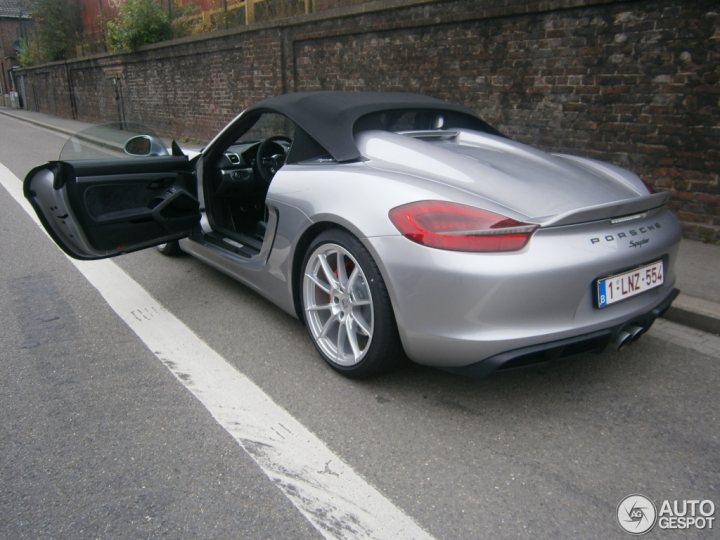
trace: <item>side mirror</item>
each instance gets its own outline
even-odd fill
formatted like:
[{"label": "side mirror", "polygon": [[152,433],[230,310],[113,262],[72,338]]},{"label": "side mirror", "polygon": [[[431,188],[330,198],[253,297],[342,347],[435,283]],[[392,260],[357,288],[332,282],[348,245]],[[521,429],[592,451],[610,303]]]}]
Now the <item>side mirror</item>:
[{"label": "side mirror", "polygon": [[137,157],[164,156],[169,155],[169,152],[162,142],[158,138],[147,135],[137,135],[127,140],[123,147],[126,154]]}]

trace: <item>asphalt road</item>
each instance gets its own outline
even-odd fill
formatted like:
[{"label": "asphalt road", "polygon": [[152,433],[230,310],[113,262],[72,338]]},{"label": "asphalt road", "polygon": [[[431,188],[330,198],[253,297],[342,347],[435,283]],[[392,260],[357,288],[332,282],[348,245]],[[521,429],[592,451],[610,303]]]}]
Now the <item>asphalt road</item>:
[{"label": "asphalt road", "polygon": [[[657,499],[712,499],[720,506],[720,427],[717,399],[720,377],[718,338],[705,336],[710,347],[696,347],[697,334],[667,322],[628,349],[470,380],[412,364],[380,379],[356,383],[342,378],[324,366],[306,337],[302,325],[244,287],[190,257],[166,258],[149,249],[115,261],[174,315],[315,434],[361,476],[437,538],[630,538],[619,529],[615,516],[618,503],[627,494],[642,493]],[[0,314],[0,411],[0,538],[307,538],[321,536],[208,412],[122,322],[99,295],[4,190],[0,188]],[[0,115],[0,162],[21,178],[34,165],[57,156],[63,137]],[[650,536],[676,538],[678,534],[654,529]],[[712,538],[716,530],[681,535]]]}]

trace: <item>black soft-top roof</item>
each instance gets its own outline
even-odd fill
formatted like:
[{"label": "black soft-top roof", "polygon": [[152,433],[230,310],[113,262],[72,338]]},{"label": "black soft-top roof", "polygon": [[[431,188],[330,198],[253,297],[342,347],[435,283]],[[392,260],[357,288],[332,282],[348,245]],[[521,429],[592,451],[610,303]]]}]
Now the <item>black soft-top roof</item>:
[{"label": "black soft-top roof", "polygon": [[285,94],[259,102],[247,110],[245,114],[267,110],[280,112],[289,118],[318,143],[337,161],[350,161],[360,159],[360,155],[354,139],[354,130],[357,120],[370,114],[386,111],[415,110],[442,111],[454,114],[455,119],[460,118],[463,127],[498,133],[476,116],[473,111],[463,106],[447,103],[438,99],[413,93],[391,92],[357,92],[323,91],[321,92],[305,92]]}]

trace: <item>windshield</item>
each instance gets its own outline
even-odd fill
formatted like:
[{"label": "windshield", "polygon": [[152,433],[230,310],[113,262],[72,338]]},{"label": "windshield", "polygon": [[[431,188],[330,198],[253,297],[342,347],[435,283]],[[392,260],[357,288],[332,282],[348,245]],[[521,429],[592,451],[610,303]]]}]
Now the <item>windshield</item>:
[{"label": "windshield", "polygon": [[[157,138],[156,134],[142,125],[125,123],[111,123],[95,126],[81,131],[70,137],[63,147],[60,154],[60,160],[67,161],[78,160],[111,159],[137,159],[137,157],[130,155],[123,150],[128,139],[141,135]],[[168,152],[163,148],[166,154]]]},{"label": "windshield", "polygon": [[274,136],[282,136],[291,141],[294,137],[294,123],[282,114],[271,112],[267,112],[260,115],[251,128],[244,132],[234,144],[236,145],[241,144],[258,142]]}]

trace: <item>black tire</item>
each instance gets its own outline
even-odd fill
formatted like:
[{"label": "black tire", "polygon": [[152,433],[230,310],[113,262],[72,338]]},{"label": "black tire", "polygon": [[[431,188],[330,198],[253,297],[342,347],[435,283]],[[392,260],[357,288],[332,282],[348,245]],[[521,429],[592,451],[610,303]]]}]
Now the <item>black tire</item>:
[{"label": "black tire", "polygon": [[[336,371],[350,378],[367,378],[387,372],[398,366],[405,358],[399,338],[393,310],[385,284],[378,267],[365,247],[352,234],[340,229],[330,229],[319,234],[310,244],[304,258],[299,281],[302,314],[312,342],[324,360]],[[325,268],[329,269],[334,276],[328,278]],[[325,256],[326,268],[320,261]]]},{"label": "black tire", "polygon": [[157,245],[156,248],[160,253],[166,256],[176,256],[181,254],[182,250],[180,249],[178,241],[172,241]]}]

